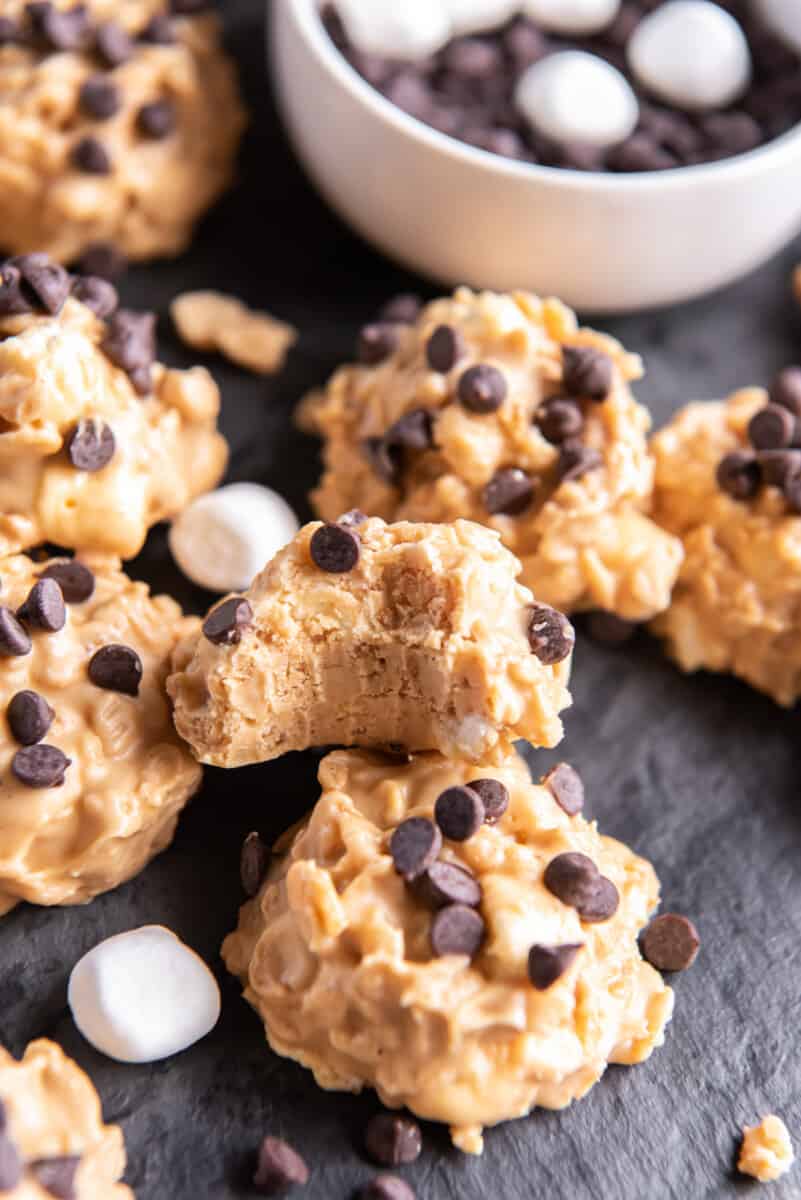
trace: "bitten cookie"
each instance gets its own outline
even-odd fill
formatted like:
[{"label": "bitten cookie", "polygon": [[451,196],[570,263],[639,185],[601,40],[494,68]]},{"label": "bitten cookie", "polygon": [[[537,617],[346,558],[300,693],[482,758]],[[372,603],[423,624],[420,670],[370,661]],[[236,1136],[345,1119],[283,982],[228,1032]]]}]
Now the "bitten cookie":
[{"label": "bitten cookie", "polygon": [[210,611],[201,632],[179,647],[167,689],[174,700],[176,727],[202,761],[229,768],[264,761],[294,750],[323,745],[400,745],[409,750],[434,749],[478,760],[516,737],[551,746],[563,736],[559,712],[571,702],[567,687],[574,636],[566,617],[537,601],[516,579],[521,566],[495,533],[463,520],[450,526],[403,523],[392,525],[353,512],[335,524],[310,523],[260,574],[244,597],[231,597]]},{"label": "bitten cookie", "polygon": [[482,1127],[525,1115],[534,1105],[559,1109],[587,1092],[611,1063],[640,1063],[660,1044],[672,1010],[673,992],[640,956],[636,936],[658,901],[658,883],[651,865],[580,817],[582,782],[564,763],[536,786],[515,751],[498,763],[469,766],[428,753],[403,766],[361,751],[336,751],[322,761],[319,774],[322,793],[309,819],[275,847],[280,853],[259,893],[240,912],[239,928],[222,945],[228,969],[243,980],[245,997],[261,1016],[271,1048],[310,1067],[321,1088],[354,1091],[373,1086],[387,1107],[407,1107],[421,1117],[448,1123],[456,1145],[473,1154],[482,1150]]},{"label": "bitten cookie", "polygon": [[177,603],[165,596],[151,597],[145,584],[127,579],[116,560],[83,554],[80,561],[63,559],[37,563],[22,555],[0,561],[0,914],[22,900],[44,905],[81,904],[133,877],[171,841],[179,812],[201,783],[201,770],[175,734],[164,685],[171,650],[196,622],[183,618]]},{"label": "bitten cookie", "polygon": [[29,1044],[21,1061],[17,1061],[0,1046],[0,1191],[6,1200],[49,1200],[69,1197],[73,1200],[134,1200],[134,1193],[120,1181],[125,1168],[126,1158],[122,1132],[117,1125],[104,1125],[99,1098],[89,1078],[55,1043],[42,1039]]},{"label": "bitten cookie", "polygon": [[181,372],[156,362],[155,315],[118,309],[115,289],[103,280],[84,276],[72,281],[65,270],[40,253],[6,261],[0,268],[0,555],[45,541],[69,548],[103,551],[126,559],[139,553],[150,525],[179,512],[191,498],[215,486],[226,467],[227,445],[215,428],[220,404],[217,387],[204,367]]},{"label": "bitten cookie", "polygon": [[[733,673],[785,705],[791,705],[801,692],[801,450],[794,448],[797,417],[793,410],[792,371],[778,377],[769,395],[758,387],[740,391],[724,402],[701,402],[688,405],[653,439],[652,449],[657,465],[655,519],[684,542],[685,557],[669,609],[655,620],[653,628],[665,641],[668,652],[685,672],[701,669]],[[801,415],[801,385],[796,397]]]},{"label": "bitten cookie", "polygon": [[650,423],[647,411],[634,400],[628,384],[642,373],[640,362],[609,337],[577,327],[574,314],[558,302],[520,293],[501,295],[458,290],[452,298],[437,300],[418,312],[409,299],[390,305],[379,322],[361,331],[358,364],[342,367],[325,390],[304,402],[298,418],[323,436],[325,473],[311,500],[325,520],[355,505],[386,520],[451,521],[461,516],[494,527],[523,564],[523,581],[544,601],[564,611],[603,609],[637,622],[666,608],[681,558],[680,543],[648,519],[654,473],[645,438]]},{"label": "bitten cookie", "polygon": [[1,0],[0,16],[0,244],[6,252],[23,253],[42,249],[63,262],[71,262],[95,243],[110,244],[133,260],[180,253],[188,244],[194,223],[231,182],[235,155],[245,120],[233,65],[222,50],[218,20],[203,3],[167,3],[163,0],[89,0],[81,5],[65,0],[44,4]]}]

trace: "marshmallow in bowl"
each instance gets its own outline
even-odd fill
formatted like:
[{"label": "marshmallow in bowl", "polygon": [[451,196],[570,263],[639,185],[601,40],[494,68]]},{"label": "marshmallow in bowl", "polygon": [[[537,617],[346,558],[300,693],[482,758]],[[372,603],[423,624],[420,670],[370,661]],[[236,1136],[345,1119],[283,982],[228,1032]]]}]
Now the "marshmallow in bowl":
[{"label": "marshmallow in bowl", "polygon": [[145,1063],[161,1060],[187,1048],[211,1032],[219,1018],[221,1004],[218,984],[205,963],[171,931],[155,924],[124,932],[100,942],[76,964],[69,979],[68,1002],[77,1027],[90,1044],[109,1057],[124,1063]]},{"label": "marshmallow in bowl", "polygon": [[364,53],[380,55],[403,60],[424,59],[447,43],[451,35],[451,22],[443,0],[348,0],[338,0],[337,9],[355,46]]},{"label": "marshmallow in bowl", "polygon": [[600,57],[580,51],[565,51],[550,55],[529,67],[518,82],[515,98],[518,109],[539,133],[559,143],[581,143],[602,147],[614,145],[626,139],[636,127],[639,116],[639,105],[633,90],[620,72]]},{"label": "marshmallow in bowl", "polygon": [[525,0],[521,6],[523,13],[539,24],[543,29],[562,34],[591,34],[600,32],[614,20],[621,8],[621,0]]},{"label": "marshmallow in bowl", "polygon": [[209,590],[223,593],[245,590],[265,564],[294,537],[300,526],[294,512],[282,497],[272,489],[253,483],[235,483],[206,494],[189,505],[172,524],[169,535],[170,550],[179,568],[191,581]]},{"label": "marshmallow in bowl", "polygon": [[640,83],[663,101],[689,111],[722,108],[736,100],[745,90],[750,82],[752,67],[749,46],[741,26],[729,13],[708,0],[670,0],[642,20],[635,29],[627,48],[629,65]]},{"label": "marshmallow in bowl", "polygon": [[754,0],[757,13],[771,29],[801,55],[801,3],[797,0]]}]

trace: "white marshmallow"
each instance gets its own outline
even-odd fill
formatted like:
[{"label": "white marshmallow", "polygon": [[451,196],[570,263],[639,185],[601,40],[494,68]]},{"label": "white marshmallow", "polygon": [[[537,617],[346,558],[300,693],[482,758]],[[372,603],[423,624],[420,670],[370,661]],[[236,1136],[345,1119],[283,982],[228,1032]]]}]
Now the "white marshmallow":
[{"label": "white marshmallow", "polygon": [[451,20],[451,36],[460,36],[483,32],[500,26],[511,19],[520,7],[519,0],[441,0],[442,5]]},{"label": "white marshmallow", "polygon": [[254,483],[237,483],[198,497],[174,521],[169,532],[169,545],[177,565],[190,580],[210,590],[224,593],[246,589],[256,575],[295,535],[300,527],[297,517],[283,498],[273,490]]},{"label": "white marshmallow", "polygon": [[448,42],[451,35],[451,23],[442,0],[337,0],[337,8],[351,41],[362,52],[406,60],[422,59],[435,52]]},{"label": "white marshmallow", "polygon": [[617,15],[621,6],[621,0],[523,0],[522,11],[546,30],[567,34],[591,34],[601,31],[612,22]]},{"label": "white marshmallow", "polygon": [[672,0],[643,19],[636,27],[627,47],[629,65],[641,83],[664,101],[689,111],[722,108],[736,100],[748,87],[752,68],[749,48],[743,29],[730,14],[708,0]]},{"label": "white marshmallow", "polygon": [[518,82],[515,95],[516,104],[528,121],[543,135],[561,143],[577,142],[603,147],[623,141],[635,129],[639,115],[639,107],[635,94],[621,73],[599,57],[579,51],[566,51],[550,55],[529,67]]},{"label": "white marshmallow", "polygon": [[799,53],[801,53],[801,2],[797,0],[754,0],[757,12],[771,29]]},{"label": "white marshmallow", "polygon": [[111,937],[95,946],[74,966],[68,985],[68,1002],[78,1029],[90,1044],[109,1057],[124,1063],[156,1062],[186,1049],[212,1030],[219,1019],[221,1003],[217,982],[204,962],[168,929],[153,924]]}]

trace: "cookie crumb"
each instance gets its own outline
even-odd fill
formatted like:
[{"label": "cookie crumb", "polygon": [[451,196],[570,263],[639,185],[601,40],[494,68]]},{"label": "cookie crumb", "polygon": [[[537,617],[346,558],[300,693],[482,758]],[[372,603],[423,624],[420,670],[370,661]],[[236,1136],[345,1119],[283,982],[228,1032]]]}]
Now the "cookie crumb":
[{"label": "cookie crumb", "polygon": [[281,369],[290,348],[298,338],[297,330],[267,313],[251,309],[234,297],[211,289],[184,293],[174,299],[171,306],[171,316],[178,332],[183,341],[194,348],[207,351],[216,350],[237,364],[257,374],[271,374]]},{"label": "cookie crumb", "polygon": [[751,1176],[761,1182],[775,1181],[789,1170],[794,1160],[793,1149],[788,1129],[780,1117],[771,1114],[763,1118],[760,1123],[752,1127],[744,1126],[742,1143],[738,1159],[737,1168],[740,1173]]}]

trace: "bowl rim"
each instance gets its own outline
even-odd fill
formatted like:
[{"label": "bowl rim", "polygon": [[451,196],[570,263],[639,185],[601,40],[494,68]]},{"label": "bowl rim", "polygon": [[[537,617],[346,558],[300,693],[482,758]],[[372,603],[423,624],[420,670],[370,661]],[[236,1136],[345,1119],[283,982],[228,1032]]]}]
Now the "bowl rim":
[{"label": "bowl rim", "polygon": [[577,191],[604,193],[623,191],[646,192],[657,190],[676,190],[707,181],[735,183],[738,179],[762,168],[769,169],[801,152],[801,123],[782,135],[750,151],[715,162],[676,167],[665,170],[630,173],[594,172],[516,161],[470,145],[433,128],[402,110],[358,74],[331,40],[320,18],[321,0],[272,0],[273,19],[277,21],[279,12],[289,16],[324,70],[360,104],[404,136],[476,169],[516,180],[545,183]]}]

